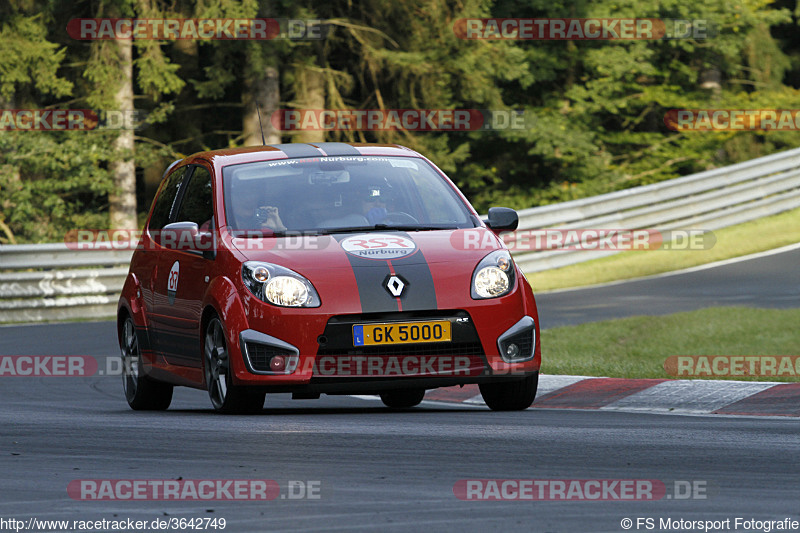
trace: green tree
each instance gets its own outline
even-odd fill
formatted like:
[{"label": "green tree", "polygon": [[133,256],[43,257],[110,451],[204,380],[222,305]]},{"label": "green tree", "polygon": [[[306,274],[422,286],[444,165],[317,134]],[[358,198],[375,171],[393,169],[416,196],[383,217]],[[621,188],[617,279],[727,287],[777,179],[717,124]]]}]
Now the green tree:
[{"label": "green tree", "polygon": [[482,205],[500,201],[519,207],[564,200],[654,182],[727,164],[798,144],[782,132],[677,133],[665,128],[664,115],[671,108],[772,108],[791,105],[797,91],[781,83],[789,63],[769,29],[789,21],[786,9],[773,9],[767,1],[755,0],[732,4],[723,0],[677,1],[622,1],[568,2],[533,0],[499,2],[492,11],[493,16],[562,17],[611,17],[709,20],[718,32],[706,39],[615,41],[518,41],[518,46],[525,51],[535,82],[528,87],[508,85],[504,92],[506,99],[522,105],[535,124],[529,131],[508,133],[494,155],[504,175],[502,186],[476,193]]}]

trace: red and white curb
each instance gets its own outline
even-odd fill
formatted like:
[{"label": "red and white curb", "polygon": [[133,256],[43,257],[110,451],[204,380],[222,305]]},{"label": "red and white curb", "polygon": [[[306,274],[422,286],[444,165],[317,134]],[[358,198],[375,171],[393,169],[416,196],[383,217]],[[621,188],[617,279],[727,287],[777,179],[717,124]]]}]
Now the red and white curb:
[{"label": "red and white curb", "polygon": [[[603,410],[681,414],[708,414],[800,417],[800,383],[748,382],[734,381],[600,378],[575,376],[541,375],[536,399],[532,408]],[[433,402],[456,403],[473,406],[485,405],[475,384],[462,387],[449,387],[428,391],[424,400]]]}]

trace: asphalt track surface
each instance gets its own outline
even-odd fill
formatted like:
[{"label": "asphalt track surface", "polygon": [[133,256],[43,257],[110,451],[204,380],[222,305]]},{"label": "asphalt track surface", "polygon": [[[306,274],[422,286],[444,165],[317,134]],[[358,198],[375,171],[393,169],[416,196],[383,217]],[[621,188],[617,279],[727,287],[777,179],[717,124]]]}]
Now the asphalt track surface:
[{"label": "asphalt track surface", "polygon": [[623,283],[616,283],[578,290],[555,291],[536,295],[541,324],[545,328],[640,315],[661,315],[716,306],[741,306],[765,308],[800,308],[800,248],[793,249],[780,253],[758,256],[748,260],[731,262],[712,268],[705,268],[677,274],[661,275]]},{"label": "asphalt track surface", "polygon": [[[632,531],[662,531],[660,520],[732,520],[726,531],[759,531],[735,526],[735,519],[800,520],[799,423],[796,419],[662,415],[618,412],[533,409],[518,413],[496,413],[484,408],[424,402],[418,409],[392,413],[373,400],[345,396],[293,401],[284,395],[271,395],[260,415],[231,417],[213,414],[205,392],[177,388],[171,409],[162,413],[132,412],[124,401],[119,377],[97,376],[82,378],[1,378],[0,389],[0,519],[143,520],[178,518],[226,518],[226,531],[512,531],[577,532],[624,531],[621,520],[633,519]],[[740,263],[731,272],[728,267],[582,291],[557,292],[539,298],[541,316],[561,316],[550,325],[642,312],[657,314],[709,305],[797,306],[797,251]],[[273,479],[281,488],[281,496],[271,501],[82,501],[69,498],[67,484],[79,479]],[[669,495],[654,501],[461,501],[452,490],[457,481],[473,479],[602,480],[656,480],[664,483]],[[0,327],[0,355],[89,355],[97,358],[102,370],[106,356],[118,354],[112,322]],[[289,481],[311,482],[320,488],[316,499],[290,499]],[[695,497],[684,499],[673,487],[685,481],[701,489]],[[691,291],[701,272],[720,282]],[[585,307],[602,309],[582,316],[577,306],[582,296]],[[761,287],[774,297],[765,299],[754,292]],[[607,291],[613,289],[623,300],[616,303]],[[671,531],[701,530],[672,527]]]}]

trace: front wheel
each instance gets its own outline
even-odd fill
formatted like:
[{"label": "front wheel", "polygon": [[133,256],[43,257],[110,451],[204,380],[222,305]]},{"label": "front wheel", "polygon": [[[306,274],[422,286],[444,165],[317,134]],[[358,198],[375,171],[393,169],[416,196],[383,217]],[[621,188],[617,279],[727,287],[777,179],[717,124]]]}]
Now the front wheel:
[{"label": "front wheel", "polygon": [[385,405],[390,408],[403,409],[413,407],[417,405],[423,400],[425,393],[425,389],[410,389],[408,390],[402,390],[390,391],[380,394],[380,398]]},{"label": "front wheel", "polygon": [[486,405],[491,409],[497,411],[505,411],[524,410],[531,406],[534,401],[538,385],[538,372],[519,380],[507,380],[479,385],[479,389]]},{"label": "front wheel", "polygon": [[166,410],[170,405],[173,393],[173,386],[153,379],[144,374],[144,366],[142,361],[140,344],[132,318],[127,317],[123,325],[120,337],[120,346],[122,358],[122,367],[123,389],[129,406],[135,410]]},{"label": "front wheel", "polygon": [[262,411],[265,399],[265,393],[252,392],[243,387],[233,385],[232,368],[227,348],[223,327],[219,318],[215,317],[209,321],[204,338],[204,366],[205,378],[210,399],[214,408],[218,412],[232,414],[253,414]]}]

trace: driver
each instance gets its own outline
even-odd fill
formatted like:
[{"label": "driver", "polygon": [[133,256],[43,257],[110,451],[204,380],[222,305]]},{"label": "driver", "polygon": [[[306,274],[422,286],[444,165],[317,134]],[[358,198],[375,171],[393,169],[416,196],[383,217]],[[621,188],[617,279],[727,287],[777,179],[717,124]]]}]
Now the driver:
[{"label": "driver", "polygon": [[269,229],[273,231],[286,231],[286,227],[282,221],[277,207],[266,205],[259,205],[261,202],[260,196],[256,190],[250,187],[241,189],[234,197],[233,206],[234,217],[238,229],[243,230],[248,230]]},{"label": "driver", "polygon": [[388,212],[386,208],[387,198],[386,191],[379,185],[369,185],[361,192],[361,211],[370,224],[374,225],[380,223],[386,219]]}]

